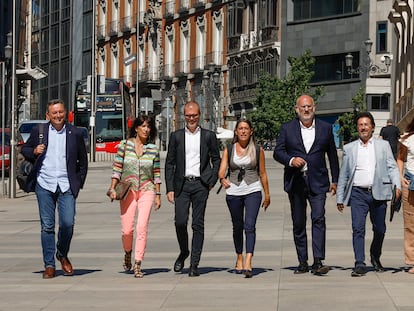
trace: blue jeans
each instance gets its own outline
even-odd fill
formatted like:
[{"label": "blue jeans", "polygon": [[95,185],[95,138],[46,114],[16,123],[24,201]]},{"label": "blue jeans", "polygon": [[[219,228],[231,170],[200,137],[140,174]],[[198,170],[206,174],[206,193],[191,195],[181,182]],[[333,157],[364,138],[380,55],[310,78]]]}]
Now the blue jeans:
[{"label": "blue jeans", "polygon": [[[63,193],[58,186],[56,192],[48,191],[37,184],[35,190],[38,202],[39,211],[41,226],[41,241],[43,252],[44,267],[55,267],[55,261],[54,256],[56,248],[56,254],[60,257],[67,257],[69,250],[73,232],[75,216],[75,199],[70,189]],[[55,249],[55,215],[56,205],[58,210],[59,223],[58,240]]]},{"label": "blue jeans", "polygon": [[246,253],[254,253],[256,238],[256,222],[259,211],[262,198],[262,193],[258,191],[250,194],[240,196],[226,195],[226,201],[231,215],[233,226],[233,238],[235,250],[237,254],[243,254],[243,229],[246,237]]},{"label": "blue jeans", "polygon": [[353,187],[351,193],[350,201],[352,222],[353,240],[353,244],[355,259],[355,264],[356,266],[365,264],[365,248],[366,218],[369,211],[370,215],[370,220],[372,224],[372,229],[374,234],[370,249],[370,255],[376,259],[380,258],[382,250],[382,246],[386,230],[386,225],[385,221],[386,215],[386,210],[387,206],[386,201],[379,201],[374,199],[371,193],[355,187]]}]

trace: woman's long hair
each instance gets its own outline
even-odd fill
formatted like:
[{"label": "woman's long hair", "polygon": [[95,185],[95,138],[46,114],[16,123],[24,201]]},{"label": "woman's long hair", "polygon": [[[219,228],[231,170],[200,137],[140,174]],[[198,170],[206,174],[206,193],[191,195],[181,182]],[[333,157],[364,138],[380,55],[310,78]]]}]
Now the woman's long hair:
[{"label": "woman's long hair", "polygon": [[135,120],[134,121],[130,129],[128,138],[133,138],[137,136],[136,127],[140,126],[146,121],[147,121],[150,127],[150,134],[147,143],[152,142],[154,142],[156,137],[157,137],[157,129],[155,123],[155,118],[153,114],[149,114],[147,115],[143,113],[139,113]]},{"label": "woman's long hair", "polygon": [[[247,155],[251,160],[252,164],[256,162],[256,142],[254,136],[254,130],[252,134],[250,137],[249,144],[248,142],[247,149]],[[249,127],[249,128],[253,130],[253,127],[251,121],[245,118],[240,118],[236,123],[235,129],[234,132],[234,136],[232,142],[233,146],[237,141],[238,143],[237,129],[240,123],[246,123]]]}]

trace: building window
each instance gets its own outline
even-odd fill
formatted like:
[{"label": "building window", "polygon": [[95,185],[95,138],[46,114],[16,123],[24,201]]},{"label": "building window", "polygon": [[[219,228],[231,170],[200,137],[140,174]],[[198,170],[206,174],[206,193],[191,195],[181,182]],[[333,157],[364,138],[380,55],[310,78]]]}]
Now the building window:
[{"label": "building window", "polygon": [[59,25],[55,25],[51,27],[50,37],[50,41],[51,59],[53,61],[58,59],[59,57],[59,46],[60,42],[59,37],[60,32]]},{"label": "building window", "polygon": [[276,25],[277,11],[277,7],[276,0],[261,0],[261,5],[259,9],[260,13],[260,16],[263,16],[263,18],[260,18],[259,22],[261,22],[263,27],[277,26]]},{"label": "building window", "polygon": [[[346,53],[341,54],[337,54],[320,56],[315,57],[314,71],[315,73],[311,80],[311,83],[332,82],[355,78],[359,78],[357,74],[350,75],[345,65],[345,59]],[[354,68],[359,66],[359,52],[354,53],[350,53],[353,55]]]},{"label": "building window", "polygon": [[62,23],[61,42],[61,55],[62,57],[69,56],[70,52],[70,39],[71,41],[70,32],[70,21],[67,21]]},{"label": "building window", "polygon": [[90,11],[94,8],[92,7],[93,5],[93,1],[91,0],[84,0],[83,3],[83,11],[86,12]]},{"label": "building window", "polygon": [[378,53],[382,53],[387,52],[387,22],[385,21],[380,21],[382,22],[377,22],[377,39],[376,52]]},{"label": "building window", "polygon": [[92,66],[92,64],[91,59],[92,55],[91,51],[87,51],[82,54],[82,78],[86,78],[87,75],[90,74]]},{"label": "building window", "polygon": [[243,1],[238,0],[234,3],[228,5],[227,24],[228,49],[231,50],[239,49],[240,45],[240,36],[243,32],[243,19],[244,5]]},{"label": "building window", "polygon": [[82,44],[83,51],[91,50],[92,48],[92,28],[91,26],[93,25],[92,12],[90,12],[83,15],[83,25],[82,29],[83,35],[82,33],[83,41],[83,46]]},{"label": "building window", "polygon": [[389,111],[390,109],[389,104],[390,98],[390,94],[367,94],[367,102],[368,110],[381,111]]},{"label": "building window", "polygon": [[359,0],[294,0],[296,1],[291,0],[293,3],[294,12],[293,15],[295,21],[308,19],[319,18],[334,16],[339,15],[359,12]]}]

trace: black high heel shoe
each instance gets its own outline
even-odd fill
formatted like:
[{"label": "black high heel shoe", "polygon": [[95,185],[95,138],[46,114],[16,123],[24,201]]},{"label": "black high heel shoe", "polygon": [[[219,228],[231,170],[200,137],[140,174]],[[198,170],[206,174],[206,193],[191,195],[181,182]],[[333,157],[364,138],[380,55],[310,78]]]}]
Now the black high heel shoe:
[{"label": "black high heel shoe", "polygon": [[243,269],[237,269],[237,266],[235,266],[234,270],[233,270],[235,274],[242,274],[243,273]]}]

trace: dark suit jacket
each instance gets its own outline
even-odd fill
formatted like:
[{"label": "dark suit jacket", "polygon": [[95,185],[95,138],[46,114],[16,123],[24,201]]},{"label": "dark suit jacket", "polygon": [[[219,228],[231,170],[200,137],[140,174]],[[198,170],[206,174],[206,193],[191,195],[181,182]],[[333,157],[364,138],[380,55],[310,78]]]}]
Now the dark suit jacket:
[{"label": "dark suit jacket", "polygon": [[328,170],[326,164],[325,154],[327,154],[329,160],[331,173],[332,183],[338,183],[339,167],[338,158],[331,125],[321,120],[315,119],[315,140],[308,154],[306,152],[301,135],[300,122],[297,118],[282,125],[273,156],[275,160],[279,162],[285,166],[284,181],[284,190],[289,193],[292,189],[292,183],[295,176],[301,175],[300,168],[294,168],[289,166],[289,161],[294,157],[301,157],[307,162],[308,166],[308,172],[307,172],[310,190],[317,194],[328,192],[330,184]]},{"label": "dark suit jacket", "polygon": [[[78,196],[80,188],[82,188],[86,178],[88,166],[87,152],[82,134],[82,132],[73,125],[66,123],[66,164],[68,177],[71,190],[75,198]],[[37,145],[39,145],[39,129],[36,125],[32,130],[29,138],[22,148],[22,153],[26,159],[34,164],[33,168],[30,173],[27,179],[27,191],[34,191],[37,179],[37,176],[45,157],[48,143],[48,127],[50,123],[45,124],[41,124],[38,126],[45,126],[43,133],[44,133],[43,143],[46,145],[46,150],[39,156],[35,157],[33,152]]]},{"label": "dark suit jacket", "polygon": [[[169,141],[168,149],[165,166],[165,177],[167,192],[175,191],[174,196],[178,196],[181,193],[184,182],[185,172],[185,129],[179,129],[171,134]],[[205,186],[213,188],[218,179],[217,175],[220,163],[220,154],[217,139],[214,132],[201,128],[200,145],[200,173],[201,181]]]}]

